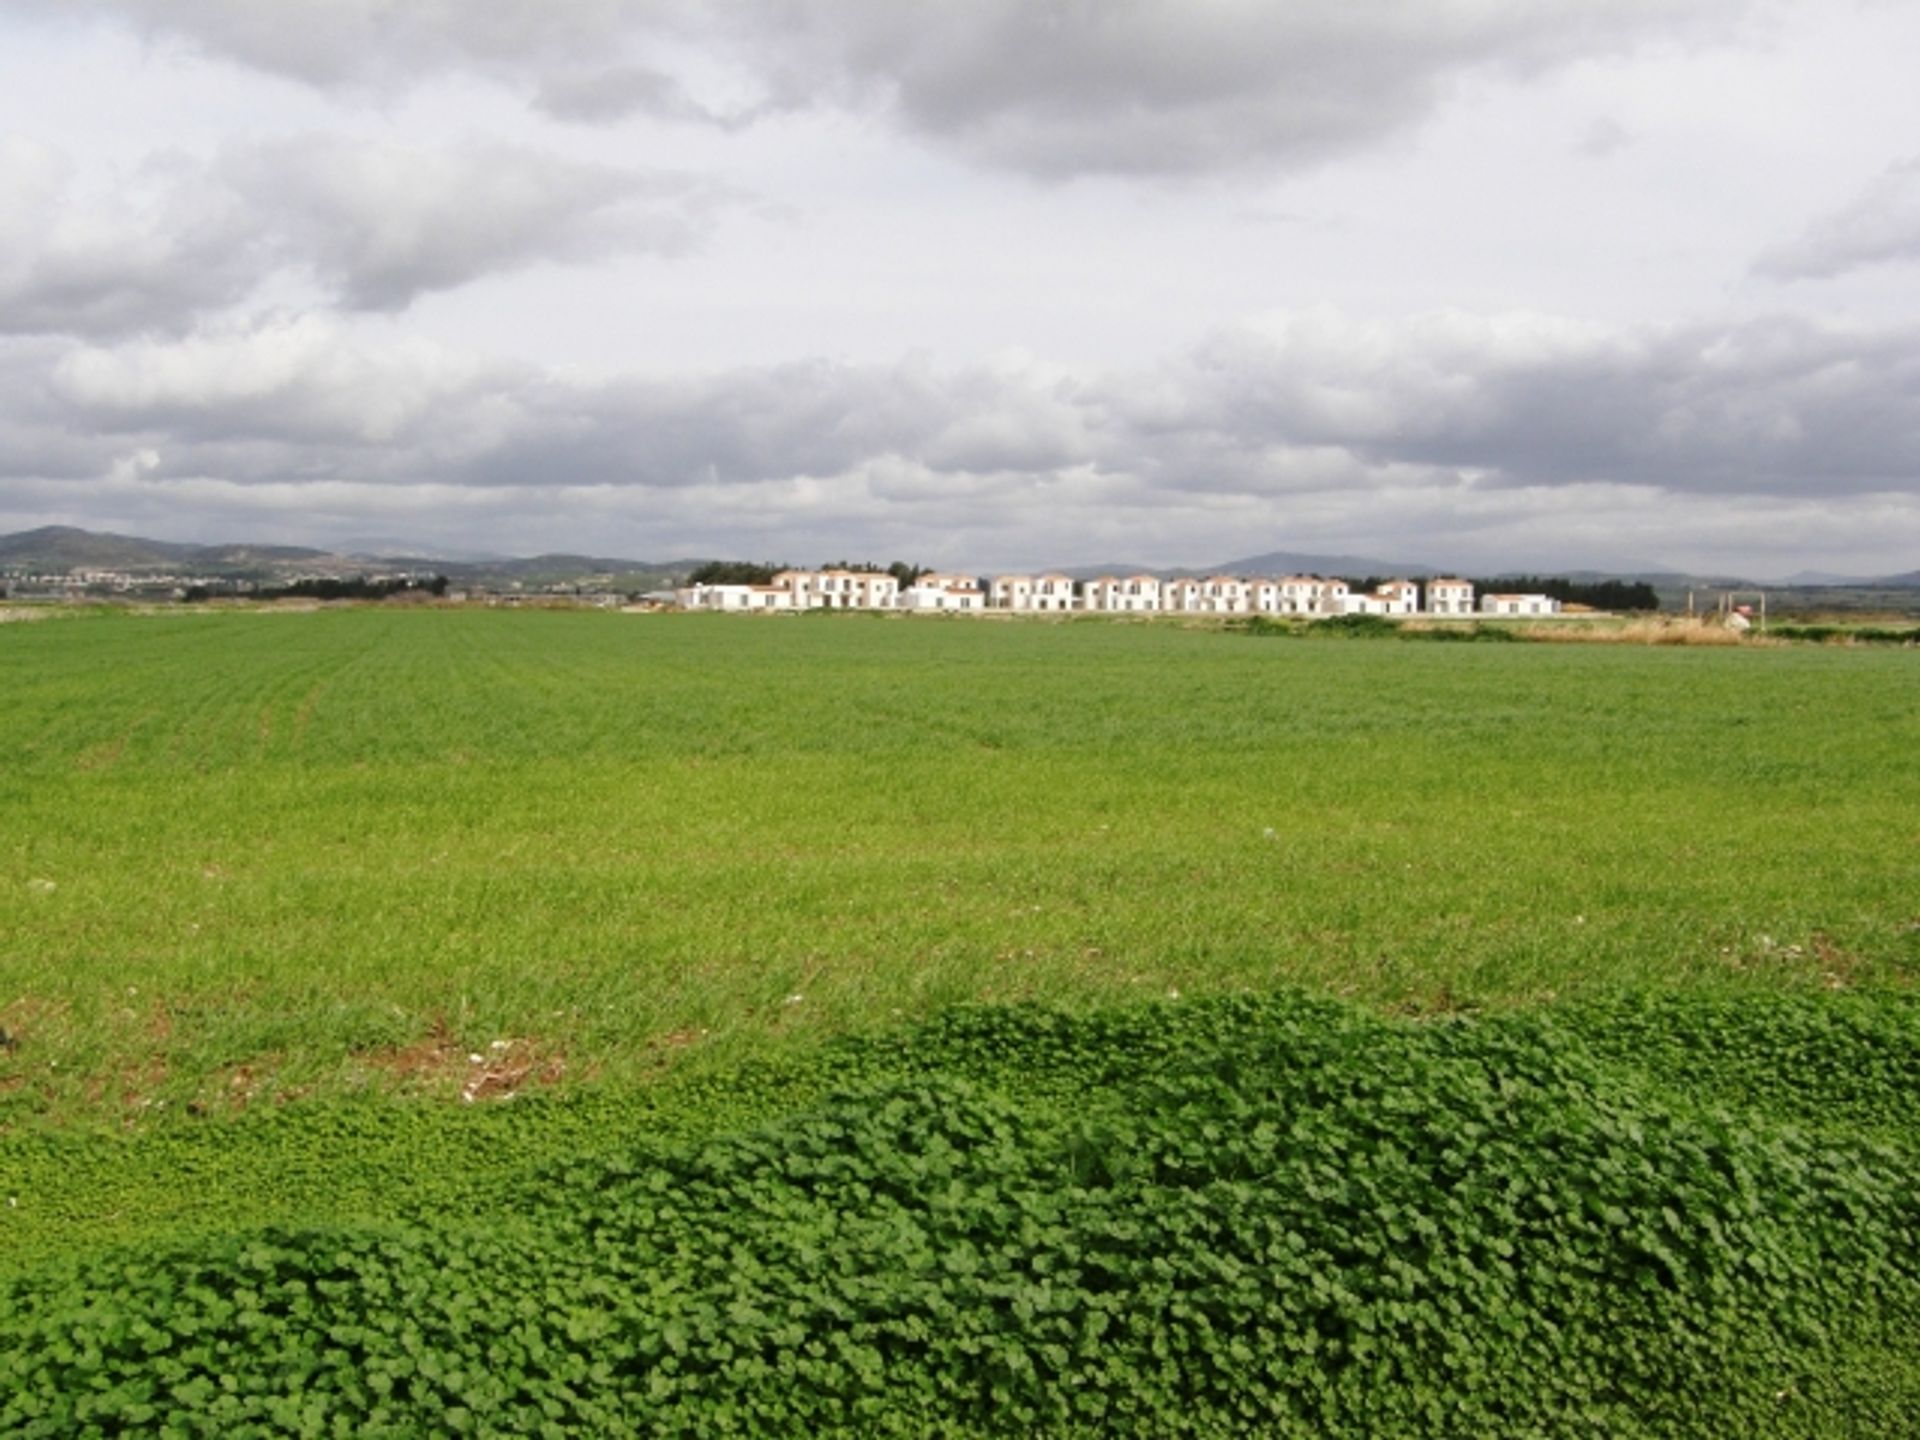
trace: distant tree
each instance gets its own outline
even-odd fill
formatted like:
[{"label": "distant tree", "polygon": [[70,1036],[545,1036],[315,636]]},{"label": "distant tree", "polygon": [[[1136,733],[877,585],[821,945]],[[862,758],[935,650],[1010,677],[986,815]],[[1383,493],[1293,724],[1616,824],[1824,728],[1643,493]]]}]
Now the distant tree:
[{"label": "distant tree", "polygon": [[1523,593],[1542,594],[1566,604],[1576,604],[1609,611],[1656,611],[1660,608],[1657,594],[1649,583],[1613,579],[1589,582],[1579,582],[1557,577],[1525,576],[1503,576],[1488,580],[1474,580],[1476,593]]},{"label": "distant tree", "polygon": [[725,584],[763,585],[770,583],[775,575],[789,566],[738,561],[716,561],[705,563],[695,568],[687,577],[688,585]]},{"label": "distant tree", "polygon": [[909,588],[923,575],[929,572],[929,568],[896,560],[887,567],[887,572],[895,577],[903,590]]},{"label": "distant tree", "polygon": [[433,580],[428,584],[427,589],[436,597],[444,597],[449,587],[449,581],[447,576],[441,574],[435,576]]}]

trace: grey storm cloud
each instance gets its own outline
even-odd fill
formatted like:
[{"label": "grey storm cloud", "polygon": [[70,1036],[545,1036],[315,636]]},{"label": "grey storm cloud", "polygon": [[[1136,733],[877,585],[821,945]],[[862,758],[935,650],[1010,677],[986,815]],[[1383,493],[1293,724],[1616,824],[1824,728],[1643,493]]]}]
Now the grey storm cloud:
[{"label": "grey storm cloud", "polygon": [[1273,328],[1219,336],[1129,398],[1123,407],[1140,442],[1176,454],[1188,471],[1205,473],[1210,462],[1243,464],[1264,447],[1299,447],[1346,454],[1372,466],[1422,466],[1496,485],[1637,484],[1675,492],[1855,493],[1920,490],[1920,330],[1853,331],[1793,318],[1665,327],[1604,328],[1546,317],[1440,314],[1388,324],[1354,325],[1331,316],[1308,316]]},{"label": "grey storm cloud", "polygon": [[[62,0],[61,9],[114,15],[150,35],[175,38],[249,65],[319,85],[402,86],[434,71],[469,70],[504,80],[558,118],[600,122],[638,112],[737,123],[746,116],[826,104],[880,109],[911,131],[996,166],[1047,178],[1091,172],[1160,175],[1315,162],[1377,142],[1422,120],[1463,77],[1491,70],[1520,75],[1654,41],[1723,31],[1755,7],[1752,0],[1557,0],[1551,5],[1492,4],[1485,0],[1360,3],[1356,0],[1198,0],[1185,4],[1095,3],[1091,0],[756,0],[721,7],[666,0],[418,0],[403,6],[351,0]],[[758,101],[730,112],[695,100],[674,76],[671,57],[695,50],[760,94]]]},{"label": "grey storm cloud", "polygon": [[930,474],[978,476],[995,472],[1042,473],[1085,459],[1092,447],[1080,406],[1061,388],[981,371],[937,372],[921,362],[866,367],[818,360],[668,380],[623,379],[594,386],[544,384],[516,409],[517,424],[501,444],[478,457],[462,478],[490,484],[526,484],[531,476],[572,482],[665,487],[751,485],[838,474],[903,458]]},{"label": "grey storm cloud", "polygon": [[1385,324],[1314,311],[1264,327],[1223,333],[1157,369],[1066,379],[1023,371],[816,361],[688,376],[585,381],[521,365],[492,364],[427,343],[371,346],[316,318],[159,342],[73,347],[52,362],[32,419],[41,434],[56,417],[71,437],[96,436],[107,451],[150,446],[177,468],[248,484],[297,476],[413,486],[427,480],[485,488],[591,486],[658,492],[693,489],[745,498],[750,489],[861,475],[881,505],[1060,487],[1072,476],[1149,485],[1173,504],[1211,497],[1290,498],[1383,489],[1498,490],[1630,485],[1677,495],[1920,495],[1920,329],[1857,331],[1790,319],[1679,327],[1607,327],[1527,314],[1491,318],[1445,313]]},{"label": "grey storm cloud", "polygon": [[1755,266],[1761,274],[1783,280],[1830,278],[1868,266],[1920,261],[1920,160],[1920,156],[1892,165],[1851,202],[1814,222],[1799,236],[1764,253]]},{"label": "grey storm cloud", "polygon": [[0,147],[0,180],[9,202],[0,220],[0,331],[106,336],[150,330],[185,331],[206,313],[241,303],[277,274],[305,276],[335,302],[359,310],[397,310],[422,295],[544,262],[581,262],[625,252],[677,254],[697,245],[728,198],[718,188],[691,177],[572,162],[521,147],[478,143],[436,149],[309,134],[230,145],[205,162],[174,154],[154,157],[109,194],[82,194],[73,167],[50,148],[16,140]]},{"label": "grey storm cloud", "polygon": [[74,164],[51,147],[17,139],[0,142],[0,274],[0,332],[105,335],[176,326],[202,310],[229,305],[255,287],[265,261],[259,251],[257,218],[230,192],[175,162],[155,160],[103,197],[81,197]]},{"label": "grey storm cloud", "polygon": [[567,161],[522,148],[494,144],[432,149],[310,136],[239,148],[223,156],[217,171],[272,231],[272,249],[287,262],[310,268],[323,284],[355,308],[396,309],[426,292],[457,287],[477,277],[545,261],[584,261],[623,251],[678,253],[696,244],[718,192],[688,177],[657,175]]},{"label": "grey storm cloud", "polygon": [[632,62],[609,65],[583,65],[554,68],[539,78],[532,100],[537,108],[558,119],[588,124],[610,123],[640,113],[667,119],[725,123],[730,119],[696,102],[676,78],[660,69]]},{"label": "grey storm cloud", "polygon": [[[1357,4],[1350,0],[1219,0],[1179,5],[973,0],[928,9],[868,0],[864,3],[779,6],[766,68],[794,97],[831,80],[889,100],[910,127],[1000,166],[1050,178],[1082,173],[1182,174],[1249,165],[1311,163],[1371,144],[1422,120],[1461,77],[1488,68],[1524,73],[1732,19],[1745,7],[1720,0],[1566,0],[1547,6],[1489,5],[1480,0],[1433,0],[1419,5]],[[791,55],[796,41],[810,42],[811,66],[770,58]]]},{"label": "grey storm cloud", "polygon": [[613,52],[637,24],[664,22],[668,6],[641,0],[471,0],[272,0],[25,0],[43,10],[67,15],[94,13],[117,17],[150,37],[180,40],[256,68],[318,85],[411,83],[422,75],[451,68],[512,70],[591,61]]}]

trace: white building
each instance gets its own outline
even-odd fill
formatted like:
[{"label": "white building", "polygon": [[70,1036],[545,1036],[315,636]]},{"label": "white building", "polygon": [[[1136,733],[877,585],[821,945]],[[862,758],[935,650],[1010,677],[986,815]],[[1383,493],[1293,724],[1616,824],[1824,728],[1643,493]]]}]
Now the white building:
[{"label": "white building", "polygon": [[1165,581],[1161,588],[1161,608],[1168,611],[1185,612],[1197,609],[1201,591],[1201,581],[1191,577],[1182,577]]},{"label": "white building", "polygon": [[996,576],[989,584],[989,603],[992,608],[1024,611],[1032,608],[1035,581],[1031,576]]},{"label": "white building", "polygon": [[1253,614],[1302,615],[1313,613],[1322,582],[1312,577],[1288,576],[1278,578],[1266,577],[1245,581],[1247,607]]},{"label": "white building", "polygon": [[1248,582],[1237,577],[1224,575],[1213,575],[1202,579],[1195,608],[1202,613],[1219,613],[1232,614],[1247,613],[1250,609],[1250,592]]},{"label": "white building", "polygon": [[1071,577],[1054,572],[1035,577],[1012,575],[995,577],[989,584],[988,603],[991,608],[1028,612],[1055,613],[1070,611],[1075,608],[1074,582]]},{"label": "white building", "polygon": [[1075,583],[1071,577],[1054,571],[1035,578],[1033,593],[1033,608],[1038,611],[1058,613],[1074,610],[1076,601]]},{"label": "white building", "polygon": [[1337,593],[1324,596],[1322,614],[1332,616],[1365,615],[1382,615],[1386,613],[1382,599],[1375,593],[1350,591],[1344,587]]},{"label": "white building", "polygon": [[1183,577],[1165,582],[1161,591],[1163,609],[1189,613],[1211,613],[1224,614],[1247,613],[1251,606],[1251,590],[1248,582],[1237,577],[1225,575],[1212,575],[1204,577]]},{"label": "white building", "polygon": [[986,608],[988,598],[974,577],[931,573],[920,577],[913,586],[900,593],[898,601],[899,608],[921,612],[976,612]]},{"label": "white building", "polygon": [[1349,608],[1349,587],[1344,580],[1308,577],[1307,583],[1311,586],[1308,613],[1326,616],[1336,616],[1351,613],[1360,613]]},{"label": "white building", "polygon": [[780,572],[773,577],[773,585],[784,589],[791,595],[793,609],[890,609],[895,607],[899,592],[899,580],[891,573],[830,569],[826,570],[789,570]]},{"label": "white building", "polygon": [[776,585],[717,584],[702,584],[684,588],[677,592],[679,602],[684,608],[735,612],[789,610],[794,608],[792,593],[784,587]]},{"label": "white building", "polygon": [[1426,610],[1435,615],[1471,615],[1474,609],[1474,587],[1470,582],[1456,578],[1435,578],[1428,581],[1426,587]]},{"label": "white building", "polygon": [[1340,615],[1412,616],[1418,611],[1418,586],[1411,581],[1397,580],[1388,582],[1369,592],[1352,592],[1341,582],[1325,582],[1339,586],[1337,590],[1330,589],[1325,593],[1323,613]]},{"label": "white building", "polygon": [[1082,609],[1101,612],[1152,612],[1164,608],[1164,590],[1161,582],[1151,575],[1136,575],[1123,578],[1104,576],[1085,582]]},{"label": "white building", "polygon": [[1406,580],[1394,580],[1380,586],[1373,592],[1373,597],[1381,607],[1376,613],[1391,615],[1411,616],[1418,612],[1419,588],[1414,582]]},{"label": "white building", "polygon": [[1480,613],[1498,616],[1542,616],[1560,614],[1560,602],[1545,595],[1531,594],[1488,594],[1480,598]]}]

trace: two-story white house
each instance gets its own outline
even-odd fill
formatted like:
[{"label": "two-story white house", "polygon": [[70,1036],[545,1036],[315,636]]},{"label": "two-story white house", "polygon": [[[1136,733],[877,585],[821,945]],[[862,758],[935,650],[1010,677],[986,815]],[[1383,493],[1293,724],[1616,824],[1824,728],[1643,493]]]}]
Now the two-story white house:
[{"label": "two-story white house", "polygon": [[992,578],[989,587],[989,605],[993,608],[1025,611],[1031,608],[1034,591],[1034,579],[1028,576],[1005,575]]},{"label": "two-story white house", "polygon": [[1035,577],[1032,595],[1033,607],[1036,611],[1058,613],[1074,610],[1076,601],[1075,584],[1073,578],[1055,571]]},{"label": "two-story white house", "polygon": [[890,609],[896,607],[899,591],[898,579],[891,573],[830,569],[826,570],[787,570],[774,575],[773,584],[789,591],[795,609]]},{"label": "two-story white house", "polygon": [[995,577],[989,584],[988,603],[991,608],[1028,612],[1055,613],[1070,611],[1075,608],[1074,582],[1071,577],[1054,572],[1035,577],[1012,575]]},{"label": "two-story white house", "polygon": [[1405,579],[1386,582],[1373,592],[1373,597],[1381,607],[1376,613],[1387,615],[1411,616],[1419,611],[1419,588],[1416,583]]},{"label": "two-story white house", "polygon": [[1471,615],[1474,610],[1474,588],[1471,582],[1456,578],[1447,577],[1430,579],[1426,585],[1426,610],[1435,615]]},{"label": "two-story white house", "polygon": [[1161,581],[1151,575],[1136,575],[1127,577],[1102,576],[1085,582],[1081,608],[1090,611],[1121,613],[1158,611],[1164,607],[1164,588]]},{"label": "two-story white house", "polygon": [[1197,608],[1201,590],[1201,582],[1195,577],[1180,577],[1164,581],[1161,587],[1161,608],[1171,612],[1187,612]]},{"label": "two-story white house", "polygon": [[1313,588],[1307,613],[1328,616],[1336,616],[1355,612],[1349,608],[1349,587],[1343,579],[1322,579],[1315,577],[1309,580]]},{"label": "two-story white house", "polygon": [[1219,613],[1232,614],[1247,613],[1250,608],[1250,593],[1248,583],[1238,577],[1225,575],[1212,575],[1201,580],[1199,593],[1193,608],[1203,613]]},{"label": "two-story white house", "polygon": [[1245,582],[1247,607],[1251,613],[1282,615],[1304,615],[1314,613],[1322,582],[1312,576],[1259,577]]}]

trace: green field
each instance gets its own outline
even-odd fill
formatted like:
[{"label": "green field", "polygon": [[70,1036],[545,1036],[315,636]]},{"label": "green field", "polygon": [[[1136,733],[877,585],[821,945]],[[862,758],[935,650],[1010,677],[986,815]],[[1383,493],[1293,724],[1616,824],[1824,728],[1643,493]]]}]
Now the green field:
[{"label": "green field", "polygon": [[[371,608],[65,618],[0,630],[0,1269],[19,1276],[16,1390],[56,1395],[130,1369],[56,1300],[119,1275],[143,1316],[193,1274],[307,1265],[316,1247],[379,1256],[386,1278],[469,1267],[489,1294],[640,1292],[692,1264],[695,1242],[621,1271],[527,1261],[634,1222],[623,1184],[707,1184],[715,1217],[763,1204],[737,1178],[741,1145],[776,1174],[827,1129],[882,1165],[871,1116],[890,1113],[901,1150],[1001,1147],[966,1183],[1028,1196],[1078,1248],[1118,1211],[1058,1210],[1058,1165],[1255,1133],[1279,1091],[1245,1082],[1244,1058],[1348,1034],[1293,1086],[1348,1065],[1392,1123],[1334,1106],[1329,1157],[1486,1102],[1520,1149],[1460,1160],[1486,1194],[1452,1221],[1481,1235],[1500,1176],[1547,1157],[1625,1216],[1666,1208],[1703,1288],[1673,1281],[1636,1306],[1611,1250],[1562,1298],[1530,1278],[1502,1298],[1460,1282],[1473,1304],[1518,1317],[1519,1349],[1453,1351],[1397,1310],[1374,1317],[1400,1378],[1287,1350],[1302,1433],[1477,1433],[1497,1421],[1541,1433],[1679,1433],[1772,1396],[1747,1422],[1784,1433],[1892,1434],[1920,1379],[1896,1336],[1915,1314],[1920,1217],[1888,1179],[1920,1174],[1907,1116],[1920,1097],[1920,1028],[1906,996],[1920,964],[1920,678],[1911,650],[1420,644],[1264,637],[1158,624],[977,622],[846,616],[761,619]],[[355,1426],[409,1434],[421,1415],[459,1408],[478,1429],[858,1429],[1012,1431],[1288,1430],[1252,1375],[1283,1340],[1173,1360],[1153,1347],[1197,1343],[1176,1318],[1141,1334],[1125,1373],[1071,1384],[1119,1409],[1049,1409],[1079,1351],[991,1362],[896,1337],[734,1416],[713,1407],[761,1382],[681,1342],[675,1368],[567,1375],[567,1401],[440,1389],[363,1396]],[[778,1201],[753,1235],[885,1272],[887,1248]],[[1557,1344],[1600,1369],[1507,1412],[1465,1409],[1443,1377],[1471,1359],[1477,1394],[1507,1394]],[[211,1432],[302,1429],[283,1364]],[[109,1421],[61,1410],[0,1412],[0,1428],[59,1435]],[[707,1333],[635,1301],[616,1336]],[[1256,1185],[1235,1203],[1264,1225],[1295,1190]],[[1234,1057],[1231,1081],[1159,1080],[1208,1055]],[[1272,1148],[1233,1160],[1220,1185],[1271,1174]],[[1168,1255],[1232,1250],[1199,1221]],[[1507,1060],[1544,1078],[1522,1095],[1497,1083]],[[1774,1191],[1773,1219],[1741,1209],[1758,1176]],[[1153,1197],[1125,1225],[1171,1223]],[[1434,1217],[1410,1189],[1390,1205]]]}]

